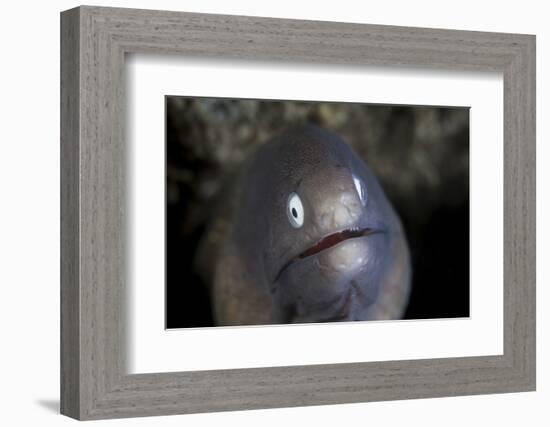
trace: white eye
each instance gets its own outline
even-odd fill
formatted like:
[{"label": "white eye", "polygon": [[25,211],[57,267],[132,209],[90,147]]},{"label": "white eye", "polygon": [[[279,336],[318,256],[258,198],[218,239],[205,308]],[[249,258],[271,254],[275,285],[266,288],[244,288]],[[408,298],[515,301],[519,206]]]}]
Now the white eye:
[{"label": "white eye", "polygon": [[302,203],[300,197],[295,193],[291,193],[288,199],[287,208],[287,214],[290,224],[295,228],[299,228],[303,225],[304,219],[304,211]]},{"label": "white eye", "polygon": [[360,198],[361,202],[364,206],[366,206],[367,198],[367,194],[363,184],[361,180],[353,175],[353,179],[356,190]]}]

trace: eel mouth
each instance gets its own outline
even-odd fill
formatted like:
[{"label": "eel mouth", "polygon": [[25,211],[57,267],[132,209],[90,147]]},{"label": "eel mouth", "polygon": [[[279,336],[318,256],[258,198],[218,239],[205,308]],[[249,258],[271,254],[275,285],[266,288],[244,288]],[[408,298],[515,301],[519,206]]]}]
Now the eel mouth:
[{"label": "eel mouth", "polygon": [[281,268],[276,275],[274,281],[278,281],[285,270],[292,264],[298,261],[308,258],[332,247],[344,241],[349,239],[367,236],[378,233],[384,233],[383,230],[371,228],[351,228],[336,232],[324,237],[314,245],[303,252],[287,261]]},{"label": "eel mouth", "polygon": [[303,259],[318,253],[334,246],[346,240],[359,237],[367,236],[378,232],[377,230],[370,228],[354,228],[352,229],[347,229],[328,235],[320,240],[313,246],[306,250],[296,257],[298,259]]}]

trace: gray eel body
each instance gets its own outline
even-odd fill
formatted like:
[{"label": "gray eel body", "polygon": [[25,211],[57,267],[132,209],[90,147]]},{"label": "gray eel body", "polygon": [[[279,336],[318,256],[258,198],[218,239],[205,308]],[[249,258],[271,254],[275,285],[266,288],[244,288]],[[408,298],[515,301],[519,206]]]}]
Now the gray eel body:
[{"label": "gray eel body", "polygon": [[261,146],[246,163],[220,208],[201,244],[198,264],[204,278],[209,281],[216,325],[240,325],[390,319],[401,319],[408,300],[411,274],[407,242],[399,219],[375,177],[364,162],[336,135],[314,126],[307,125],[291,129]]}]

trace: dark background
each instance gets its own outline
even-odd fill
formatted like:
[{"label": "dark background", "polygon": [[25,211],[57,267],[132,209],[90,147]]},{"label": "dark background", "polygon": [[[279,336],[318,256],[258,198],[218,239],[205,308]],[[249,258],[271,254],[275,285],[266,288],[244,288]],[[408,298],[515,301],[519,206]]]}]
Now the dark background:
[{"label": "dark background", "polygon": [[411,297],[404,317],[409,319],[469,317],[469,108],[367,105],[363,104],[244,100],[202,98],[166,97],[166,327],[171,328],[213,326],[207,288],[193,270],[192,260],[198,243],[205,229],[210,202],[216,198],[227,175],[238,169],[254,145],[264,143],[271,137],[292,124],[310,122],[326,128],[340,135],[367,163],[377,176],[401,218],[410,244],[413,272]]}]

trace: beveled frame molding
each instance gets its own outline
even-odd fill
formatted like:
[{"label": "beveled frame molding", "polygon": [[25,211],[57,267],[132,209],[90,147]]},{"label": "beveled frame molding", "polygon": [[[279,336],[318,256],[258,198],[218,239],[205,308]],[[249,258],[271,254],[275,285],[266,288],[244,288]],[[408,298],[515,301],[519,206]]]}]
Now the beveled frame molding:
[{"label": "beveled frame molding", "polygon": [[[358,402],[474,394],[527,391],[535,389],[535,36],[508,34],[201,14],[82,6],[61,13],[61,413],[79,419],[93,419]],[[127,375],[125,369],[125,202],[124,65],[125,53],[164,53],[203,57],[273,60],[306,63],[408,66],[456,70],[488,70],[504,73],[504,355],[492,356],[166,373]]]}]

